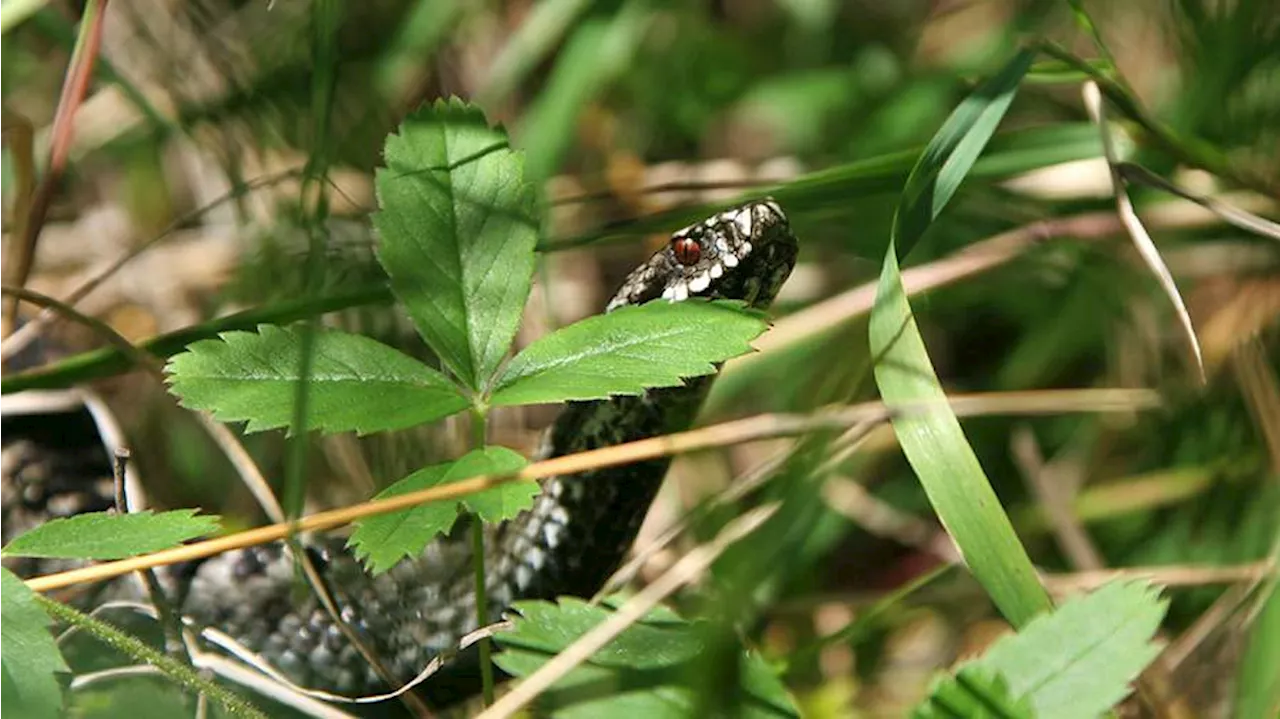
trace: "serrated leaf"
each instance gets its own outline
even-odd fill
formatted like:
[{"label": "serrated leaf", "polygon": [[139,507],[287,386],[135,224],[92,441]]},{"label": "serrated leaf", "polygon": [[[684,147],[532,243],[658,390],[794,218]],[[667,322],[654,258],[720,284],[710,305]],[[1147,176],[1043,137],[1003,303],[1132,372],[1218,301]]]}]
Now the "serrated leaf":
[{"label": "serrated leaf", "polygon": [[529,345],[508,364],[490,401],[495,405],[513,405],[607,398],[612,395],[635,395],[650,387],[669,387],[681,384],[684,378],[714,373],[715,364],[750,351],[749,342],[764,331],[768,323],[758,314],[731,303],[688,301],[676,304],[660,300],[585,319],[555,332]]},{"label": "serrated leaf", "polygon": [[215,515],[196,515],[194,508],[153,514],[150,510],[119,515],[106,512],[91,512],[48,521],[15,538],[3,550],[4,556],[17,556],[55,558],[76,558],[100,560],[118,559],[175,547],[188,540],[215,533],[219,530],[219,518]]},{"label": "serrated leaf", "polygon": [[978,667],[967,667],[952,675],[945,676],[935,684],[925,702],[915,708],[911,715],[916,719],[1032,719],[1035,715],[1025,701],[1016,699],[1010,692],[1006,682],[1001,676]]},{"label": "serrated leaf", "polygon": [[[353,431],[363,434],[413,426],[442,418],[466,408],[470,403],[444,375],[397,350],[363,336],[329,330],[316,332],[311,348],[314,353],[308,380],[311,384],[306,429],[332,432]],[[172,393],[178,396],[185,407],[212,411],[221,422],[248,421],[246,431],[255,432],[291,425],[303,343],[298,330],[262,324],[256,332],[224,332],[219,339],[196,342],[183,353],[172,358],[166,368]]]},{"label": "serrated leaf", "polygon": [[[540,699],[539,712],[549,712],[558,717],[689,717],[700,707],[697,689],[689,684],[690,667],[704,649],[704,640],[696,624],[686,622],[665,608],[656,608],[564,677]],[[494,659],[498,666],[516,677],[528,676],[612,613],[609,607],[589,604],[579,599],[564,597],[557,603],[534,601],[516,602],[512,630],[496,633],[494,639],[505,650]],[[782,684],[759,657],[746,652],[741,677],[741,717],[779,717],[798,715]]]},{"label": "serrated leaf", "polygon": [[1167,603],[1150,584],[1140,581],[1112,582],[1087,595],[1070,599],[1052,613],[1039,616],[1015,634],[1002,637],[983,656],[966,666],[1000,674],[1006,681],[1011,694],[1030,704],[1039,719],[1062,719],[1100,715],[1129,694],[1131,681],[1158,655],[1159,647],[1151,641],[1165,614]]},{"label": "serrated leaf", "polygon": [[[402,558],[419,554],[436,535],[448,532],[460,514],[460,505],[470,509],[486,521],[495,522],[513,517],[530,506],[540,487],[532,482],[511,482],[456,500],[433,502],[402,511],[371,517],[360,521],[348,543],[374,574],[386,571]],[[376,496],[380,499],[441,485],[484,474],[506,474],[518,471],[528,463],[520,454],[502,447],[487,447],[469,453],[455,461],[425,467],[391,485]]]},{"label": "serrated leaf", "polygon": [[69,671],[49,631],[50,619],[36,603],[33,594],[23,581],[6,569],[0,569],[0,636],[0,663],[3,669],[0,691],[1,712],[6,716],[40,718],[61,716],[62,690],[55,674]]},{"label": "serrated leaf", "polygon": [[372,218],[379,235],[378,257],[391,279],[392,291],[404,305],[427,343],[463,383],[476,390],[483,386],[507,353],[529,291],[539,224],[535,211],[535,190],[523,180],[523,158],[509,147],[504,131],[489,126],[480,110],[453,98],[415,112],[386,140],[385,167],[375,174],[380,211]]}]

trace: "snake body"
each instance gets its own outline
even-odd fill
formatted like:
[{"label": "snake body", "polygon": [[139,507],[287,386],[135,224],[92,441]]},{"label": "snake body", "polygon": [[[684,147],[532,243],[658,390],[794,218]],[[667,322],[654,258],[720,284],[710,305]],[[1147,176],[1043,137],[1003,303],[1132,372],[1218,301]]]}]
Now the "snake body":
[{"label": "snake body", "polygon": [[[545,480],[533,506],[512,520],[484,528],[490,620],[496,621],[518,599],[591,596],[618,565],[632,541],[669,465],[669,459],[654,460]],[[295,684],[347,694],[373,693],[387,685],[313,595],[297,597],[295,564],[285,544],[275,543],[224,554],[183,570],[178,597],[181,613],[198,625],[217,628],[267,660]],[[379,576],[369,576],[340,539],[321,537],[308,541],[306,546],[332,595],[342,619],[396,681],[408,681],[440,653],[455,648],[460,638],[477,627],[472,556],[466,530],[461,526]],[[630,274],[605,311],[661,298],[676,302],[691,297],[739,299],[756,308],[768,307],[793,266],[798,245],[778,204],[765,200],[741,205],[674,233],[670,242]],[[701,376],[678,387],[597,401],[569,403],[550,430],[540,458],[570,454],[686,429],[692,421],[711,379]],[[5,471],[5,533],[7,542],[13,517],[47,513],[53,492],[10,487],[24,480]],[[440,680],[433,676],[423,692],[434,701],[475,687],[475,663],[455,662]]]}]

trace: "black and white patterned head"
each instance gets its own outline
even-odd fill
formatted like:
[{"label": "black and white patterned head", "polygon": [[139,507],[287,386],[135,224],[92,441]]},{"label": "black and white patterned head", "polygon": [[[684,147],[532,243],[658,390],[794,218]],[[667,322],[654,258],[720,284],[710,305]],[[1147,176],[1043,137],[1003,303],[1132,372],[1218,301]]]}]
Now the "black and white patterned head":
[{"label": "black and white patterned head", "polygon": [[753,306],[763,308],[771,302],[793,267],[797,251],[797,243],[784,213],[775,201],[769,198],[736,207],[673,233],[670,242],[631,274],[609,304],[606,312],[626,305],[638,304],[661,297],[673,302],[695,297],[742,300]]}]

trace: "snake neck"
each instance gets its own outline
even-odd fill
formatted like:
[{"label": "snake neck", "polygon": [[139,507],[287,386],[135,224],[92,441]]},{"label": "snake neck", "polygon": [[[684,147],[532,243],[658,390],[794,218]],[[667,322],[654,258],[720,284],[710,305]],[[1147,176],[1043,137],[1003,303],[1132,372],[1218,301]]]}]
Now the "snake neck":
[{"label": "snake neck", "polygon": [[[531,509],[499,527],[494,538],[492,574],[501,595],[507,585],[513,598],[552,598],[559,595],[592,596],[619,565],[635,537],[670,463],[670,457],[656,459],[548,479]],[[709,385],[709,378],[697,378],[681,387],[650,391],[639,396],[617,397],[599,402],[571,403],[552,431],[545,454],[553,458],[685,430],[690,426]]]},{"label": "snake neck", "polygon": [[[625,557],[671,460],[663,458],[547,479],[532,506],[511,520],[485,528],[488,621],[497,621],[517,600],[593,595]],[[343,619],[381,659],[390,674],[402,681],[411,678],[438,654],[456,647],[460,638],[478,626],[472,550],[466,526],[458,526],[452,533],[429,544],[421,554],[403,561],[385,573],[371,578],[337,538],[315,543],[317,558]],[[218,626],[236,636],[299,683],[353,693],[372,692],[382,683],[313,598],[291,601],[292,564],[281,547],[270,545],[220,557],[200,567],[183,610],[203,624]],[[688,429],[710,382],[703,377],[680,387],[594,402],[571,403],[552,429],[542,455],[551,458]],[[432,677],[432,692],[449,696],[448,682],[457,682],[463,694],[472,690],[477,669],[468,661],[455,661],[449,669],[459,677]]]}]

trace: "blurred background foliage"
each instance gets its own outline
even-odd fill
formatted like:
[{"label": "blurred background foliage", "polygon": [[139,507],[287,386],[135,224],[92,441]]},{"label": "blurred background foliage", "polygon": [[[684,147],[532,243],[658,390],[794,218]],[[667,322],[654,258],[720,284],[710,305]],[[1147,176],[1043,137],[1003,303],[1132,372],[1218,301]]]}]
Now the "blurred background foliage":
[{"label": "blurred background foliage", "polygon": [[[970,88],[1024,43],[1045,40],[1096,68],[1114,61],[1123,102],[1112,112],[1126,158],[1180,185],[1273,218],[1280,187],[1280,8],[1273,0],[1085,2],[1099,45],[1069,3],[1044,1],[876,2],[821,0],[302,1],[4,0],[5,278],[60,298],[128,252],[139,253],[77,305],[135,341],[235,311],[363,291],[382,282],[371,249],[372,176],[386,135],[409,109],[451,94],[479,103],[525,153],[527,174],[545,186],[544,258],[519,342],[597,311],[624,273],[683,221],[744,193],[774,192],[789,213],[802,245],[801,263],[776,308],[791,339],[725,371],[704,421],[764,411],[799,411],[875,397],[863,310],[823,302],[875,281],[898,193],[921,147]],[[966,433],[1054,594],[1091,586],[1089,570],[1168,566],[1172,607],[1163,638],[1171,644],[1129,710],[1161,717],[1228,713],[1244,636],[1259,607],[1260,560],[1275,552],[1280,504],[1280,388],[1276,374],[1280,247],[1157,189],[1136,186],[1133,197],[1186,299],[1205,353],[1207,381],[1200,383],[1170,305],[1117,224],[1098,133],[1081,106],[1081,68],[1042,55],[988,151],[952,205],[905,264],[933,289],[912,299],[933,360],[949,391],[971,393],[1097,387],[1154,388],[1165,398],[1157,411],[967,419]],[[875,432],[848,453],[837,437],[808,439],[757,493],[792,498],[787,521],[749,539],[723,563],[723,581],[750,586],[751,608],[726,614],[773,661],[813,716],[898,716],[920,698],[934,672],[986,645],[1002,626],[971,579],[952,571],[861,621],[868,604],[954,558],[891,434]],[[254,523],[255,505],[207,434],[151,379],[135,372],[99,382],[126,426],[153,504],[200,506]],[[356,501],[432,458],[459,454],[461,430],[448,426],[362,440],[342,436],[316,441],[309,488],[314,505]],[[767,458],[769,447],[746,445],[680,459],[638,545]],[[105,13],[97,61],[67,134],[54,133],[53,122],[82,15]],[[426,354],[400,315],[383,301],[350,306],[327,319]],[[494,439],[529,453],[554,411],[537,409],[495,415]],[[34,245],[23,246],[15,224],[42,177],[52,193]],[[269,477],[282,475],[283,438],[265,434],[244,440]],[[67,322],[46,332],[67,350],[89,350],[103,341]],[[946,276],[958,261],[1013,246],[985,268]],[[684,545],[709,536],[732,510],[708,511]],[[1053,511],[1064,509],[1088,548],[1072,547]],[[640,577],[652,577],[676,556],[670,548],[651,556]],[[50,172],[49,151],[62,142],[66,167]],[[94,716],[102,697],[85,693],[79,711]],[[26,256],[35,259],[30,276],[15,274]]]}]

